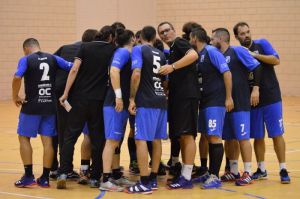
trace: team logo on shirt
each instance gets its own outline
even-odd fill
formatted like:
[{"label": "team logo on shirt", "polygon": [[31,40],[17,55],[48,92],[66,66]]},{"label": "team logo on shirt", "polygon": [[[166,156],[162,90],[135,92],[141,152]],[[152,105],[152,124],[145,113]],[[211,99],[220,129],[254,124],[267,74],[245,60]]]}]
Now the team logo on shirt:
[{"label": "team logo on shirt", "polygon": [[226,63],[230,63],[231,59],[231,57],[230,56],[226,56]]},{"label": "team logo on shirt", "polygon": [[201,55],[200,62],[204,62],[205,55]]}]

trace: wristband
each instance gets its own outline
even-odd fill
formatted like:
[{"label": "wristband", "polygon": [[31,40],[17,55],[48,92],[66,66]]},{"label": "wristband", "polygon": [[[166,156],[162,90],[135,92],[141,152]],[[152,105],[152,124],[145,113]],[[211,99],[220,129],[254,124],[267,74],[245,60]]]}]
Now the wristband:
[{"label": "wristband", "polygon": [[120,88],[114,90],[116,98],[120,98],[121,100],[122,96],[122,92]]}]

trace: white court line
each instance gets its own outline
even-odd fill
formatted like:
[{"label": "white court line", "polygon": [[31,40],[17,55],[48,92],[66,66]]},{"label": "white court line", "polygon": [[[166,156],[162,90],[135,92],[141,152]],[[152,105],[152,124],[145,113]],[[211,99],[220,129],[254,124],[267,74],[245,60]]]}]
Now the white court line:
[{"label": "white court line", "polygon": [[[300,152],[300,149],[294,149],[296,150],[292,150],[286,151],[286,154],[291,153],[293,153]],[[271,153],[265,153],[268,155],[275,155],[277,154],[273,152]]]},{"label": "white court line", "polygon": [[0,194],[7,195],[11,195],[23,197],[28,198],[44,199],[54,199],[52,198],[44,197],[36,196],[21,194],[6,192],[4,192],[0,191]]}]

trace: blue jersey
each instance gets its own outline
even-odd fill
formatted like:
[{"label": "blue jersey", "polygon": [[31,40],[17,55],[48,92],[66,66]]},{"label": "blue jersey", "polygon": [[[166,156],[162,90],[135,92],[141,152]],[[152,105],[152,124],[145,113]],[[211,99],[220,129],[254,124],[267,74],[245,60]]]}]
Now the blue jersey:
[{"label": "blue jersey", "polygon": [[246,48],[239,46],[230,46],[223,54],[229,67],[232,74],[232,95],[234,103],[234,110],[232,111],[250,111],[250,90],[248,80],[249,71],[251,71],[255,69],[259,64],[257,60],[253,58]]},{"label": "blue jersey", "polygon": [[[122,92],[122,97],[124,105],[124,109],[127,110],[128,108],[129,102],[130,88],[131,68],[131,63],[130,52],[125,48],[118,48],[114,54],[113,59],[111,65],[111,67],[115,67],[119,69],[120,69],[120,84]],[[104,106],[115,106],[115,95],[111,82],[110,82],[108,91],[104,102]]]},{"label": "blue jersey", "polygon": [[14,76],[23,77],[24,75],[25,91],[26,99],[27,103],[23,104],[22,107],[21,112],[28,114],[48,115],[56,113],[55,104],[55,91],[54,93],[56,71],[58,67],[69,71],[73,64],[57,56],[42,52],[37,52],[24,57],[19,60],[18,68]]},{"label": "blue jersey", "polygon": [[165,76],[162,76],[158,73],[161,66],[166,65],[166,60],[164,54],[159,50],[149,45],[138,45],[133,48],[132,53],[132,70],[136,68],[141,68],[141,77],[139,87],[137,92],[135,101],[137,106],[138,107],[153,108],[157,108],[166,109],[167,107],[166,94],[165,96],[164,90],[162,86],[162,82]]},{"label": "blue jersey", "polygon": [[[279,101],[281,101],[281,94],[279,85],[274,68],[274,65],[267,64],[262,62],[260,62],[262,67],[262,72],[260,88],[260,106],[263,106],[275,103]],[[265,39],[260,39],[258,40],[253,40],[251,47],[249,49],[250,51],[264,55],[272,55],[278,58],[279,58],[278,54],[273,48],[271,44]]]},{"label": "blue jersey", "polygon": [[203,50],[199,52],[198,72],[201,73],[202,78],[202,82],[200,82],[201,90],[200,108],[212,107],[219,106],[225,106],[225,102],[226,92],[223,77],[223,73],[230,70],[226,62],[225,58],[220,51],[216,48],[210,45],[206,45]]}]

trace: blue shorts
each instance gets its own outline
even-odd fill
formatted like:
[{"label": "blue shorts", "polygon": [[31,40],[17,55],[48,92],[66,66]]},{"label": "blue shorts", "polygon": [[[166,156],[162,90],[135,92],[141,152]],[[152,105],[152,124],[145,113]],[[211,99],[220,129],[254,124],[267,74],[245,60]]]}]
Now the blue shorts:
[{"label": "blue shorts", "polygon": [[120,140],[124,137],[125,129],[126,131],[126,126],[129,115],[128,111],[126,110],[124,110],[120,112],[116,112],[114,107],[110,106],[105,106],[103,109],[104,118],[105,134],[106,139],[116,140]]},{"label": "blue shorts", "polygon": [[249,140],[250,138],[250,111],[242,111],[240,112],[234,112],[226,113],[224,122],[223,135],[223,139],[226,140],[230,140],[234,139],[239,140]]},{"label": "blue shorts", "polygon": [[54,136],[57,134],[56,131],[56,116],[54,115],[45,116],[39,115],[32,115],[21,113],[20,112],[17,133],[22,136],[29,137],[37,137],[37,133],[38,134],[45,136]]},{"label": "blue shorts", "polygon": [[198,132],[206,134],[212,136],[217,136],[221,138],[222,138],[222,136],[224,121],[226,111],[225,107],[207,107],[207,108],[199,110],[198,121]]},{"label": "blue shorts", "polygon": [[163,109],[153,108],[146,108],[139,107],[137,110],[135,120],[135,139],[138,140],[152,141],[155,139],[166,139],[167,137],[167,111]]},{"label": "blue shorts", "polygon": [[260,139],[265,137],[265,126],[266,128],[268,133],[268,137],[271,138],[282,135],[284,132],[283,120],[282,107],[282,103],[281,101],[276,103],[257,108],[252,109],[251,112],[251,138]]},{"label": "blue shorts", "polygon": [[89,133],[88,127],[86,122],[84,126],[84,127],[82,131],[82,132],[84,135],[88,135]]}]

